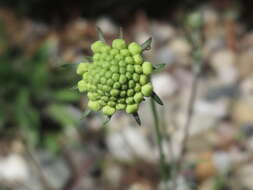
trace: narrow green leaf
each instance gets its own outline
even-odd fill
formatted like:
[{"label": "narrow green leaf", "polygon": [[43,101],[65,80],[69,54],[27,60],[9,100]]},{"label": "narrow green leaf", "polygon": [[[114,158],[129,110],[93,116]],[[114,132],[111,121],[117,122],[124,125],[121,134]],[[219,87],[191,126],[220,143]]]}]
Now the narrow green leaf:
[{"label": "narrow green leaf", "polygon": [[132,115],[137,123],[138,123],[139,126],[141,126],[141,121],[139,116],[137,112],[135,113],[132,114]]},{"label": "narrow green leaf", "polygon": [[151,37],[147,40],[142,44],[141,43],[142,51],[149,50],[151,49],[152,37]]},{"label": "narrow green leaf", "polygon": [[103,42],[106,42],[104,35],[101,29],[97,26],[96,27],[96,28],[98,35],[99,40]]},{"label": "narrow green leaf", "polygon": [[162,101],[158,95],[154,92],[152,92],[151,98],[156,102],[161,105],[164,105]]},{"label": "narrow green leaf", "polygon": [[162,63],[162,64],[153,65],[154,71],[155,73],[160,72],[164,69],[165,69],[166,65],[167,64]]}]

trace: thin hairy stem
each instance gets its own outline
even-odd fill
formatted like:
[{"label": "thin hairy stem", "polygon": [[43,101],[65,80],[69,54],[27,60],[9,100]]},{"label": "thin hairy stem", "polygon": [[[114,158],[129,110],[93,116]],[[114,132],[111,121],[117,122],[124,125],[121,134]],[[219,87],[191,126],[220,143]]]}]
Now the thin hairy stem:
[{"label": "thin hairy stem", "polygon": [[166,166],[165,157],[165,156],[162,144],[163,138],[160,127],[158,114],[155,103],[153,99],[150,99],[150,103],[153,116],[154,120],[154,124],[156,136],[157,143],[159,151],[159,158],[160,170],[162,177],[163,181],[166,182],[167,178]]},{"label": "thin hairy stem", "polygon": [[187,144],[189,139],[190,130],[191,126],[191,122],[194,114],[194,106],[197,95],[198,86],[199,82],[199,77],[202,65],[202,63],[196,62],[195,65],[196,69],[194,73],[194,77],[192,81],[191,87],[190,96],[187,108],[186,119],[185,123],[183,127],[183,137],[181,146],[181,150],[180,155],[176,163],[175,172],[172,179],[173,183],[173,189],[177,190],[177,178],[180,172],[181,172],[182,166],[185,161],[185,156],[188,150]]},{"label": "thin hairy stem", "polygon": [[180,171],[181,167],[181,166],[184,161],[185,157],[186,154],[188,150],[187,147],[187,143],[189,138],[189,134],[191,125],[192,118],[194,113],[193,110],[194,105],[196,98],[198,86],[199,80],[199,75],[198,73],[196,74],[195,75],[191,85],[191,89],[190,96],[187,108],[187,112],[186,121],[184,125],[183,132],[183,138],[181,148],[181,153],[180,157],[178,161],[178,167]]}]

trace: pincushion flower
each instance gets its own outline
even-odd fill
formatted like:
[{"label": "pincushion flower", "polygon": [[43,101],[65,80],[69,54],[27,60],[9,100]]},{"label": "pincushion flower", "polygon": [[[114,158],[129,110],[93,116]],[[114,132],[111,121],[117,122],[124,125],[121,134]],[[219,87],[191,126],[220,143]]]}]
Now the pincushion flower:
[{"label": "pincushion flower", "polygon": [[[77,85],[80,92],[87,92],[88,101],[88,109],[95,111],[102,111],[102,113],[110,117],[118,110],[125,110],[128,114],[133,114],[139,122],[139,117],[137,113],[140,103],[144,101],[146,97],[153,97],[158,103],[162,104],[161,100],[158,97],[153,91],[153,87],[150,81],[151,76],[154,70],[154,66],[143,58],[143,51],[150,47],[151,39],[142,45],[134,42],[127,44],[123,38],[114,39],[111,46],[106,43],[103,37],[99,40],[94,42],[91,47],[93,54],[91,62],[83,62],[78,65],[76,74],[81,75],[82,78]],[[99,29],[100,37],[102,34]]]}]

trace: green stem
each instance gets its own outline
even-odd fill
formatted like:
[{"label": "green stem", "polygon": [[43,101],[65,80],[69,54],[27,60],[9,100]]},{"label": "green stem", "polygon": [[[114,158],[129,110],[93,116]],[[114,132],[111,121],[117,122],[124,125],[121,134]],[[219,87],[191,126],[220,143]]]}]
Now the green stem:
[{"label": "green stem", "polygon": [[155,131],[156,135],[157,142],[159,150],[159,158],[160,170],[162,177],[163,181],[166,182],[167,178],[166,166],[165,157],[162,145],[162,141],[163,137],[161,133],[159,122],[158,114],[155,103],[153,99],[150,99],[150,103],[153,116],[154,120]]}]

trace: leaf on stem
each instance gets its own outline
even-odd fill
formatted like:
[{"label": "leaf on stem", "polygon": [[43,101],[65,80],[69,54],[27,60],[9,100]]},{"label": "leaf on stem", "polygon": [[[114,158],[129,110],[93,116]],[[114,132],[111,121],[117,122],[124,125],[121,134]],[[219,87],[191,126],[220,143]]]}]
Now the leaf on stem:
[{"label": "leaf on stem", "polygon": [[147,40],[142,44],[141,43],[142,51],[150,50],[151,49],[152,37],[151,37]]},{"label": "leaf on stem", "polygon": [[106,42],[104,35],[101,29],[97,26],[96,27],[96,28],[99,40],[103,42]]},{"label": "leaf on stem", "polygon": [[158,95],[154,92],[152,92],[151,98],[156,102],[161,105],[164,105],[162,101]]},{"label": "leaf on stem", "polygon": [[141,125],[141,121],[139,116],[137,112],[132,114],[135,120],[138,124],[140,127]]}]

